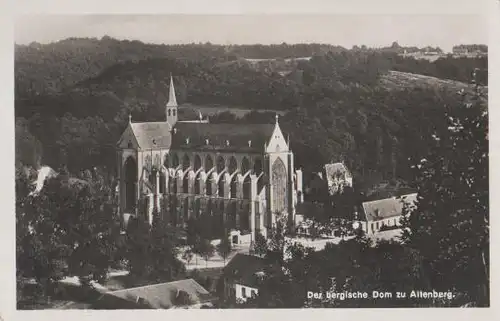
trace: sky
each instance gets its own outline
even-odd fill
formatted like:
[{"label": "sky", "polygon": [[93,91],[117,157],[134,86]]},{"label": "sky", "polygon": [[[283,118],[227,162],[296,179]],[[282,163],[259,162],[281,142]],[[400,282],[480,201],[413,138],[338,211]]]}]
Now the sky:
[{"label": "sky", "polygon": [[19,16],[15,23],[15,42],[19,44],[28,44],[33,41],[44,43],[56,41],[70,37],[101,37],[105,35],[120,39],[138,40],[150,43],[163,43],[167,44],[207,42],[220,44],[287,43],[308,43],[313,42],[334,44],[350,48],[354,45],[364,45],[377,47],[390,45],[394,41],[398,41],[400,45],[439,46],[445,51],[449,51],[453,45],[464,43],[487,43],[487,20],[480,15],[352,15],[313,14],[273,15],[178,15],[51,15]]}]

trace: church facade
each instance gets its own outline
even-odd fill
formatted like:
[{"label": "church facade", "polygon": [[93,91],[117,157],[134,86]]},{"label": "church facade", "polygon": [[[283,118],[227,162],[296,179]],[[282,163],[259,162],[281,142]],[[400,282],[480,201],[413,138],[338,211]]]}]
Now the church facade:
[{"label": "church facade", "polygon": [[168,102],[165,108],[166,121],[135,123],[131,118],[117,145],[117,154],[119,185],[119,211],[125,217],[142,217],[152,222],[152,213],[156,209],[161,217],[173,226],[182,227],[189,218],[210,217],[207,221],[213,227],[216,239],[224,231],[238,231],[255,239],[255,233],[259,232],[266,236],[279,215],[283,215],[290,226],[295,225],[295,206],[302,201],[302,172],[294,168],[294,156],[280,127],[278,116],[274,124],[215,124],[203,119],[182,121],[178,119],[178,109],[173,81],[171,76]]}]

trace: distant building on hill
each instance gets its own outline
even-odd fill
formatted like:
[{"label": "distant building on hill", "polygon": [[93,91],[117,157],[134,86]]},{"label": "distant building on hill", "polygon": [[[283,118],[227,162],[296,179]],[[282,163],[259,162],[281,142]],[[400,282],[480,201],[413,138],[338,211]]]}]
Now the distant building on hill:
[{"label": "distant building on hill", "polygon": [[460,57],[474,57],[483,56],[487,55],[488,49],[486,45],[457,45],[459,46],[454,46],[452,49],[453,55]]},{"label": "distant building on hill", "polygon": [[362,213],[357,213],[358,217],[355,224],[358,224],[359,228],[368,234],[373,234],[385,229],[398,228],[400,225],[401,219],[403,216],[403,209],[406,203],[410,206],[414,205],[414,204],[417,199],[417,193],[409,194],[398,197],[394,197],[362,203]]}]

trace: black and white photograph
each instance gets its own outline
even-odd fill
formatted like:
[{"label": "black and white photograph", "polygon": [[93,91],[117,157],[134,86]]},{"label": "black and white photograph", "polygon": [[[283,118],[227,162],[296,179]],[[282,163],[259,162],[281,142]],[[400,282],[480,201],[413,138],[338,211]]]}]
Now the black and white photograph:
[{"label": "black and white photograph", "polygon": [[490,208],[488,86],[488,16],[481,10],[467,13],[361,13],[119,14],[18,14],[14,21],[15,211],[16,310],[232,309],[375,308],[490,308]]}]

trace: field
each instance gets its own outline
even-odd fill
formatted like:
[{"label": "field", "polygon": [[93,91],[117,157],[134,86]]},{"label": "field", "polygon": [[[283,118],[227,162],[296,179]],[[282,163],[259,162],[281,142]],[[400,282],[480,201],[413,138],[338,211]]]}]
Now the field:
[{"label": "field", "polygon": [[[186,103],[179,107],[181,109],[186,109],[190,113],[194,113],[198,114],[198,110],[205,116],[212,116],[224,112],[230,112],[237,117],[240,118],[244,116],[254,110],[241,107],[237,106],[215,105],[201,105]],[[286,114],[286,111],[272,110],[258,110],[258,112],[267,112],[276,113],[282,116]]]}]

